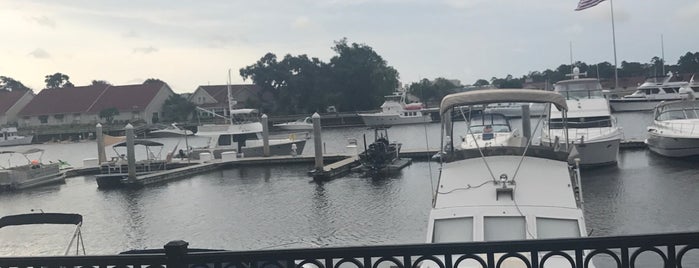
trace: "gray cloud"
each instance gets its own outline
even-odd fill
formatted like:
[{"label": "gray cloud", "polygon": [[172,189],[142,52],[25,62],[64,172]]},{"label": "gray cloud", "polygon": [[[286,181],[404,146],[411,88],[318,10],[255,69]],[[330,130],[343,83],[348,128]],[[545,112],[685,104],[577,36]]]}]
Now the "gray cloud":
[{"label": "gray cloud", "polygon": [[137,53],[150,54],[158,51],[158,49],[152,46],[150,46],[148,47],[134,48],[133,51],[133,53]]},{"label": "gray cloud", "polygon": [[43,49],[42,48],[38,48],[28,54],[30,56],[32,56],[39,59],[46,59],[51,57],[49,53]]},{"label": "gray cloud", "polygon": [[55,21],[45,16],[40,16],[42,17],[33,17],[31,18],[32,20],[40,25],[52,28],[56,28],[56,24]]}]

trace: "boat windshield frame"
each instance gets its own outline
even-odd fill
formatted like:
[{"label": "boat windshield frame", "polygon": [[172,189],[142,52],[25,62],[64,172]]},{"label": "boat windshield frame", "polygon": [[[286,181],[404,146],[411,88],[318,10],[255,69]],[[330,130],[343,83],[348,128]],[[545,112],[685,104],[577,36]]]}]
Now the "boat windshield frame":
[{"label": "boat windshield frame", "polygon": [[[660,104],[655,108],[654,113],[654,120],[659,121],[675,120],[694,119],[699,119],[699,100],[684,100],[682,101],[664,102]],[[672,116],[675,115],[679,115],[681,112],[681,116]]]},{"label": "boat windshield frame", "polygon": [[[567,100],[572,100],[570,99],[578,100],[582,98],[593,99],[599,99],[604,98],[602,87],[600,83],[597,79],[591,78],[585,79],[579,79],[562,81],[555,84],[554,91],[558,92],[566,97]],[[584,86],[586,85],[593,85],[591,86]]]}]

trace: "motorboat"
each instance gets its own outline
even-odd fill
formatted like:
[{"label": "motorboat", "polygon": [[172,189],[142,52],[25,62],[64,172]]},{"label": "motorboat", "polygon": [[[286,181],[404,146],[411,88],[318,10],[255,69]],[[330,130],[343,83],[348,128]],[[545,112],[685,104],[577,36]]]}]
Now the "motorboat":
[{"label": "motorboat", "polygon": [[399,155],[402,144],[395,142],[390,142],[389,139],[387,129],[386,127],[378,127],[374,129],[374,142],[368,145],[366,141],[366,136],[364,136],[364,152],[359,154],[359,159],[364,169],[370,173],[375,174],[385,171],[388,168],[395,162],[400,159]]},{"label": "motorboat", "polygon": [[[134,159],[136,175],[140,175],[152,173],[189,165],[185,162],[177,163],[173,163],[172,160],[176,155],[174,151],[178,148],[176,146],[170,154],[169,152],[164,160],[162,157],[162,151],[165,145],[155,141],[140,139],[134,139],[134,156],[138,159]],[[123,141],[112,146],[116,156],[112,158],[108,161],[100,164],[100,174],[94,176],[99,188],[104,189],[121,187],[124,181],[128,179],[127,141]],[[185,151],[181,150],[180,155],[186,155]],[[143,150],[135,149],[143,146]],[[136,156],[136,151],[139,151],[138,156]]]},{"label": "motorboat", "polygon": [[16,127],[8,127],[4,128],[0,128],[0,147],[4,146],[8,146],[27,145],[32,143],[33,137],[32,135],[26,136],[22,136],[17,134],[18,131]]},{"label": "motorboat", "polygon": [[304,117],[306,118],[295,120],[297,121],[283,123],[275,124],[273,126],[279,129],[284,130],[290,130],[294,131],[299,130],[311,130],[313,129],[313,125],[312,120],[310,117]]},{"label": "motorboat", "polygon": [[544,107],[543,105],[532,104],[526,103],[497,103],[495,104],[490,104],[485,107],[484,112],[486,113],[501,114],[509,118],[516,118],[521,116],[522,106],[525,105],[530,107],[530,116],[541,116],[545,114]]},{"label": "motorboat", "polygon": [[78,214],[62,213],[45,213],[42,211],[39,213],[35,213],[11,215],[0,218],[0,229],[8,227],[17,226],[43,224],[60,224],[75,225],[76,227],[72,237],[65,251],[64,255],[69,255],[72,251],[74,242],[75,244],[75,255],[86,255],[84,243],[81,230],[83,219],[82,215]]},{"label": "motorboat", "polygon": [[159,138],[174,137],[191,136],[195,134],[193,132],[179,127],[175,124],[174,123],[162,129],[160,129],[151,131],[148,133],[148,137],[151,138]]},{"label": "motorboat", "polygon": [[612,111],[616,112],[633,111],[652,111],[656,105],[663,101],[668,101],[679,100],[687,98],[687,91],[684,90],[689,83],[685,81],[673,81],[675,78],[672,72],[668,72],[667,76],[661,77],[652,77],[647,79],[644,83],[640,85],[634,93],[617,99],[610,99],[609,101]]},{"label": "motorboat", "polygon": [[[192,149],[191,155],[193,159],[198,159],[201,153],[209,153],[215,158],[221,158],[223,152],[234,152],[242,157],[259,157],[264,156],[263,139],[262,135],[263,129],[262,123],[260,122],[257,110],[253,109],[234,109],[230,111],[231,118],[225,118],[230,121],[230,124],[211,124],[199,126],[195,136],[208,138],[208,142],[206,146]],[[306,139],[296,139],[295,135],[290,135],[286,138],[269,139],[269,151],[270,155],[301,155],[305,146]]]},{"label": "motorboat", "polygon": [[660,103],[654,110],[654,120],[651,126],[647,127],[648,133],[648,137],[645,142],[648,146],[650,150],[661,155],[671,157],[682,157],[695,155],[699,155],[699,100],[692,99],[686,100]]},{"label": "motorboat", "polygon": [[[566,99],[557,92],[516,89],[499,89],[464,92],[445,96],[441,103],[442,133],[441,146],[444,150],[439,157],[440,171],[433,197],[426,235],[427,243],[491,241],[586,237],[587,233],[585,222],[578,164],[571,157],[572,146],[565,142],[558,146],[535,145],[530,138],[524,137],[522,144],[509,146],[467,147],[454,146],[453,141],[447,137],[453,136],[455,127],[449,115],[454,111],[460,111],[463,117],[470,107],[499,102],[523,102],[546,103],[557,107],[565,117],[568,106]],[[570,263],[563,257],[554,256],[546,260],[545,267],[570,267]],[[504,255],[495,255],[496,260],[488,260],[490,264],[499,263],[498,267],[526,267],[522,266],[509,266],[512,259],[500,259]],[[535,257],[527,252],[519,252],[529,260],[542,260],[543,254]],[[533,133],[546,118],[538,117]]]},{"label": "motorboat", "polygon": [[[573,79],[561,81],[555,84],[555,91],[563,95],[566,99],[568,108],[566,125],[570,140],[575,146],[581,160],[581,165],[588,166],[616,164],[620,144],[623,134],[610,110],[609,100],[605,99],[602,93],[602,87],[598,80],[593,78],[579,78],[580,74],[576,66],[573,75]],[[561,142],[564,132],[564,119],[561,112],[555,107],[551,107],[550,114],[550,124],[545,122],[540,141],[548,145]]]},{"label": "motorboat", "polygon": [[[19,190],[46,185],[65,182],[65,175],[59,171],[60,163],[42,163],[41,160],[44,150],[34,148],[23,151],[0,151],[0,155],[7,155],[9,166],[0,166],[0,191],[5,190],[13,191],[14,190]],[[14,155],[20,155],[24,158],[22,162],[26,160],[26,164],[16,165],[12,165],[11,161]],[[39,154],[38,158],[30,159]]]},{"label": "motorboat", "polygon": [[413,124],[431,122],[432,120],[430,114],[424,111],[424,105],[421,103],[406,103],[406,95],[405,91],[401,90],[384,97],[385,101],[381,106],[382,111],[375,113],[366,113],[358,114],[362,119],[366,126],[372,127],[381,126],[385,126],[405,124]]},{"label": "motorboat", "polygon": [[522,139],[518,129],[512,129],[509,120],[505,115],[496,113],[489,113],[485,113],[476,115],[467,119],[469,131],[463,136],[461,136],[461,140],[460,149],[475,149],[479,147],[506,146],[518,146],[522,143]]}]

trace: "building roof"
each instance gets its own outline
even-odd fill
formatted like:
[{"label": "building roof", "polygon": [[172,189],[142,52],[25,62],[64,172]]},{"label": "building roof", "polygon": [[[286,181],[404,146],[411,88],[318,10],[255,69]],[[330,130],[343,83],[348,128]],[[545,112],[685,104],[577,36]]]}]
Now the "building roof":
[{"label": "building roof", "polygon": [[101,110],[109,108],[116,108],[120,111],[125,111],[144,110],[157,94],[166,84],[162,82],[156,82],[152,83],[120,86],[102,85],[96,85],[68,88],[62,88],[44,89],[18,114],[21,116],[30,116],[59,114],[82,113],[99,113]]},{"label": "building roof", "polygon": [[[218,102],[216,103],[226,104],[228,103],[227,92],[228,85],[207,85],[198,87],[204,90]],[[256,93],[261,91],[261,87],[253,84],[239,84],[235,85],[230,85],[231,88],[231,92],[234,97],[243,91],[248,91],[252,93]],[[243,99],[239,101],[244,101]]]},{"label": "building roof", "polygon": [[26,94],[28,90],[15,90],[11,91],[5,90],[0,89],[0,115],[3,115],[7,113],[12,106],[20,100],[20,98]]},{"label": "building roof", "polygon": [[161,82],[151,82],[153,83],[131,85],[115,86],[111,86],[107,87],[102,95],[91,105],[87,111],[89,113],[98,113],[102,110],[110,108],[115,108],[121,111],[140,111],[144,110],[166,83]]},{"label": "building roof", "polygon": [[31,116],[55,114],[60,114],[79,113],[87,111],[108,86],[106,85],[86,86],[67,88],[55,88],[45,89],[40,92],[19,112],[19,116]]}]

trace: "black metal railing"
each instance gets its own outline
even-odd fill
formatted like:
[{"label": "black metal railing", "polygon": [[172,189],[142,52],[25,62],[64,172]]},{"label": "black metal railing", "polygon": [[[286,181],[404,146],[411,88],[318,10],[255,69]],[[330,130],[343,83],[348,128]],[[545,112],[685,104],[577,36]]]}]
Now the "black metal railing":
[{"label": "black metal railing", "polygon": [[[239,252],[226,251],[210,252],[194,251],[187,248],[187,241],[173,241],[167,244],[162,251],[143,254],[134,254],[107,256],[45,257],[22,257],[0,258],[0,267],[96,267],[105,268],[109,267],[150,268],[161,267],[184,268],[335,268],[380,268],[384,267],[401,268],[448,268],[463,267],[466,261],[479,267],[496,268],[504,267],[506,262],[521,262],[517,267],[550,267],[555,263],[550,260],[555,259],[556,267],[571,267],[575,268],[592,267],[592,258],[605,255],[613,267],[659,267],[654,265],[639,263],[639,255],[646,252],[656,255],[662,263],[660,267],[699,267],[699,233],[675,233],[671,234],[566,239],[434,244],[305,249],[247,251]],[[685,256],[693,250],[691,260]]]}]

